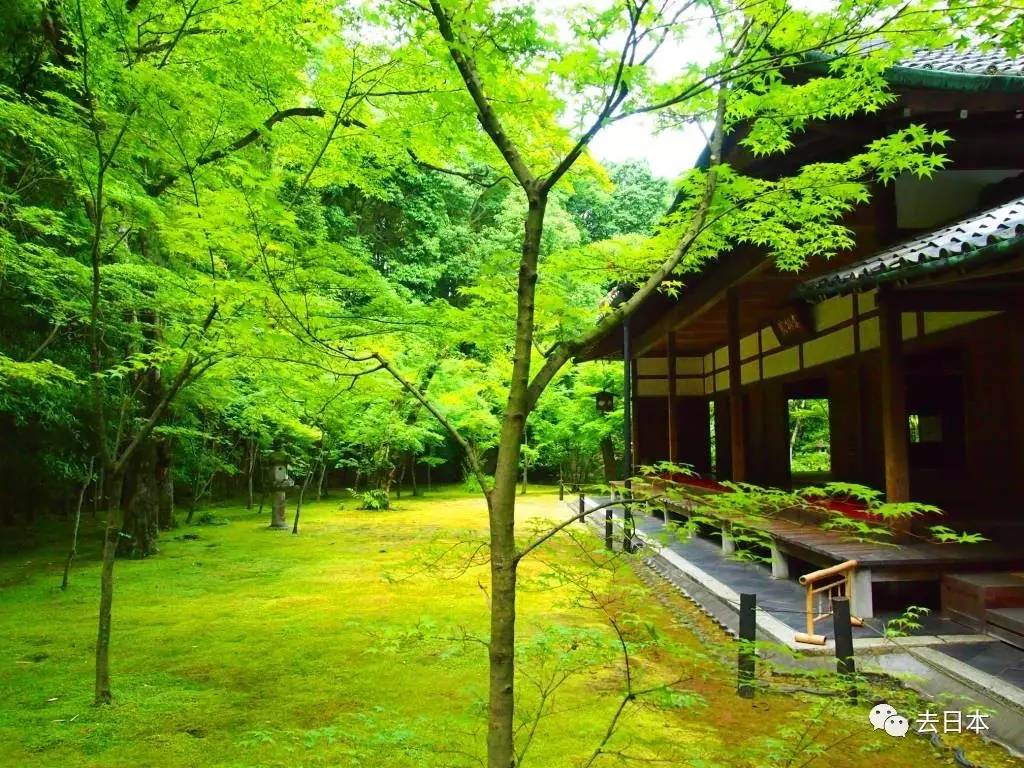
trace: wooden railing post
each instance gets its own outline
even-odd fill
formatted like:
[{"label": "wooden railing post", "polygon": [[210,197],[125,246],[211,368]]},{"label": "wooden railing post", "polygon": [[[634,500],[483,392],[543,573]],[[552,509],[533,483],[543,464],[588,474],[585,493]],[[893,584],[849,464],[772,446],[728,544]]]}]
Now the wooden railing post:
[{"label": "wooden railing post", "polygon": [[837,670],[841,675],[850,676],[855,673],[854,654],[852,635],[852,618],[850,612],[850,602],[847,596],[836,596],[831,599],[835,637],[835,651],[837,659]]},{"label": "wooden railing post", "polygon": [[742,593],[740,597],[739,620],[738,685],[738,695],[743,698],[754,698],[754,683],[756,668],[755,646],[756,638],[756,594]]},{"label": "wooden railing post", "polygon": [[854,652],[852,632],[853,619],[850,613],[850,600],[847,596],[832,597],[832,610],[835,635],[835,652],[837,660],[837,672],[850,684],[848,698],[851,703],[856,703],[857,693],[854,681],[855,671]]}]

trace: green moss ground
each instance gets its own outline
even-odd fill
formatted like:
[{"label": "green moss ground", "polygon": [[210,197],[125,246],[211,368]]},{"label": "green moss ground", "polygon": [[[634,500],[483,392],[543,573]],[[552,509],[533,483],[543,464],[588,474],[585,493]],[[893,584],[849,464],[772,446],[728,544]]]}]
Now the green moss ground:
[{"label": "green moss ground", "polygon": [[[0,766],[469,766],[483,743],[483,700],[486,690],[486,654],[482,644],[459,638],[486,633],[487,570],[483,566],[445,575],[416,571],[428,548],[484,532],[486,517],[482,500],[453,490],[401,501],[391,512],[363,512],[335,499],[306,506],[300,535],[266,529],[266,520],[235,506],[213,510],[228,524],[183,527],[164,535],[160,554],[149,560],[117,563],[112,658],[115,705],[101,709],[91,705],[98,578],[98,534],[91,523],[83,531],[83,552],[66,593],[59,590],[65,531],[41,529],[30,549],[8,540],[0,557]],[[697,654],[710,650],[677,620],[681,614],[712,637],[715,631],[686,603],[667,591],[641,603],[640,615],[665,631],[678,649],[653,651],[636,661],[647,679],[682,677],[699,698],[694,706],[676,709],[633,707],[612,747],[692,766],[859,766],[903,768],[952,764],[917,737],[898,741],[869,729],[865,706],[849,708],[775,694],[742,701],[734,694],[733,669]],[[542,721],[526,764],[543,767],[579,765],[599,740],[617,703],[621,682],[615,667],[604,667],[570,680],[556,695],[554,712]],[[537,581],[544,560],[584,566],[587,553],[573,544],[555,543],[525,568],[519,632],[526,640],[555,625],[604,627],[591,612],[571,605],[573,588]],[[560,514],[553,492],[536,488],[521,502],[520,517]],[[966,745],[972,757],[990,768],[1012,764],[1001,751],[972,740]],[[812,748],[787,763],[786,746],[807,731]],[[816,759],[815,748],[840,743]],[[720,637],[726,658],[732,651]]]}]

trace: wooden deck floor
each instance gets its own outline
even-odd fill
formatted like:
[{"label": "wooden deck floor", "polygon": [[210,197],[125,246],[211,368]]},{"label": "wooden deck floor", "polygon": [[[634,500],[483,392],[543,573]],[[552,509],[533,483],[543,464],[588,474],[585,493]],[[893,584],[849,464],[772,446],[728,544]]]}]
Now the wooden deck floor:
[{"label": "wooden deck floor", "polygon": [[[896,538],[891,542],[861,541],[844,532],[825,530],[818,525],[779,519],[744,518],[740,524],[763,531],[777,541],[787,553],[816,565],[825,566],[849,560],[857,560],[861,568],[872,570],[872,581],[905,580],[937,580],[945,572],[1006,570],[1024,568],[1024,543],[987,542],[975,544],[943,544],[926,542],[910,537]],[[675,516],[688,517],[694,510],[693,504],[668,500],[668,508]]]}]

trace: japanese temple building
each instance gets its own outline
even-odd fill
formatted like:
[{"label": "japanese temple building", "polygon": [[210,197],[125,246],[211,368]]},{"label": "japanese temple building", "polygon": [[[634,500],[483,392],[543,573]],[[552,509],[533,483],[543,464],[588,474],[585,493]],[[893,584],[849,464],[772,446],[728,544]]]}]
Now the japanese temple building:
[{"label": "japanese temple building", "polygon": [[787,488],[801,481],[790,473],[788,401],[795,398],[828,398],[830,417],[830,479],[860,483],[884,490],[891,501],[911,500],[936,504],[947,511],[946,525],[983,533],[1012,552],[995,569],[1024,566],[1024,59],[946,50],[920,55],[887,73],[898,99],[874,115],[810,124],[785,157],[756,158],[731,136],[724,159],[749,175],[770,178],[795,171],[796,164],[843,159],[861,150],[870,141],[913,123],[949,132],[948,165],[929,179],[904,177],[873,189],[871,201],[853,210],[845,221],[857,241],[854,250],[808,264],[800,274],[780,272],[766,255],[750,247],[723,254],[697,275],[684,275],[678,296],[653,295],[630,320],[628,346],[621,333],[610,334],[585,353],[584,359],[621,358],[624,345],[630,350],[634,465],[666,460],[692,465],[702,476]]}]

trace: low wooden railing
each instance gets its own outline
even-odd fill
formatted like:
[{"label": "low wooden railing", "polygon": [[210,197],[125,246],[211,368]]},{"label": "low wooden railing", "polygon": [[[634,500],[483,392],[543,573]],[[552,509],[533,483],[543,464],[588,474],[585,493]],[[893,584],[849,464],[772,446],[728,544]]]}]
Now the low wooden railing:
[{"label": "low wooden railing", "polygon": [[[799,583],[806,588],[806,633],[796,633],[794,638],[797,642],[820,645],[824,645],[826,641],[825,636],[814,633],[814,624],[832,615],[831,606],[831,598],[845,595],[852,604],[854,587],[854,574],[858,565],[857,560],[848,560],[834,566],[809,573],[799,577]],[[860,618],[851,616],[851,624],[862,627],[863,623]],[[826,608],[825,612],[820,610],[823,603]]]}]

